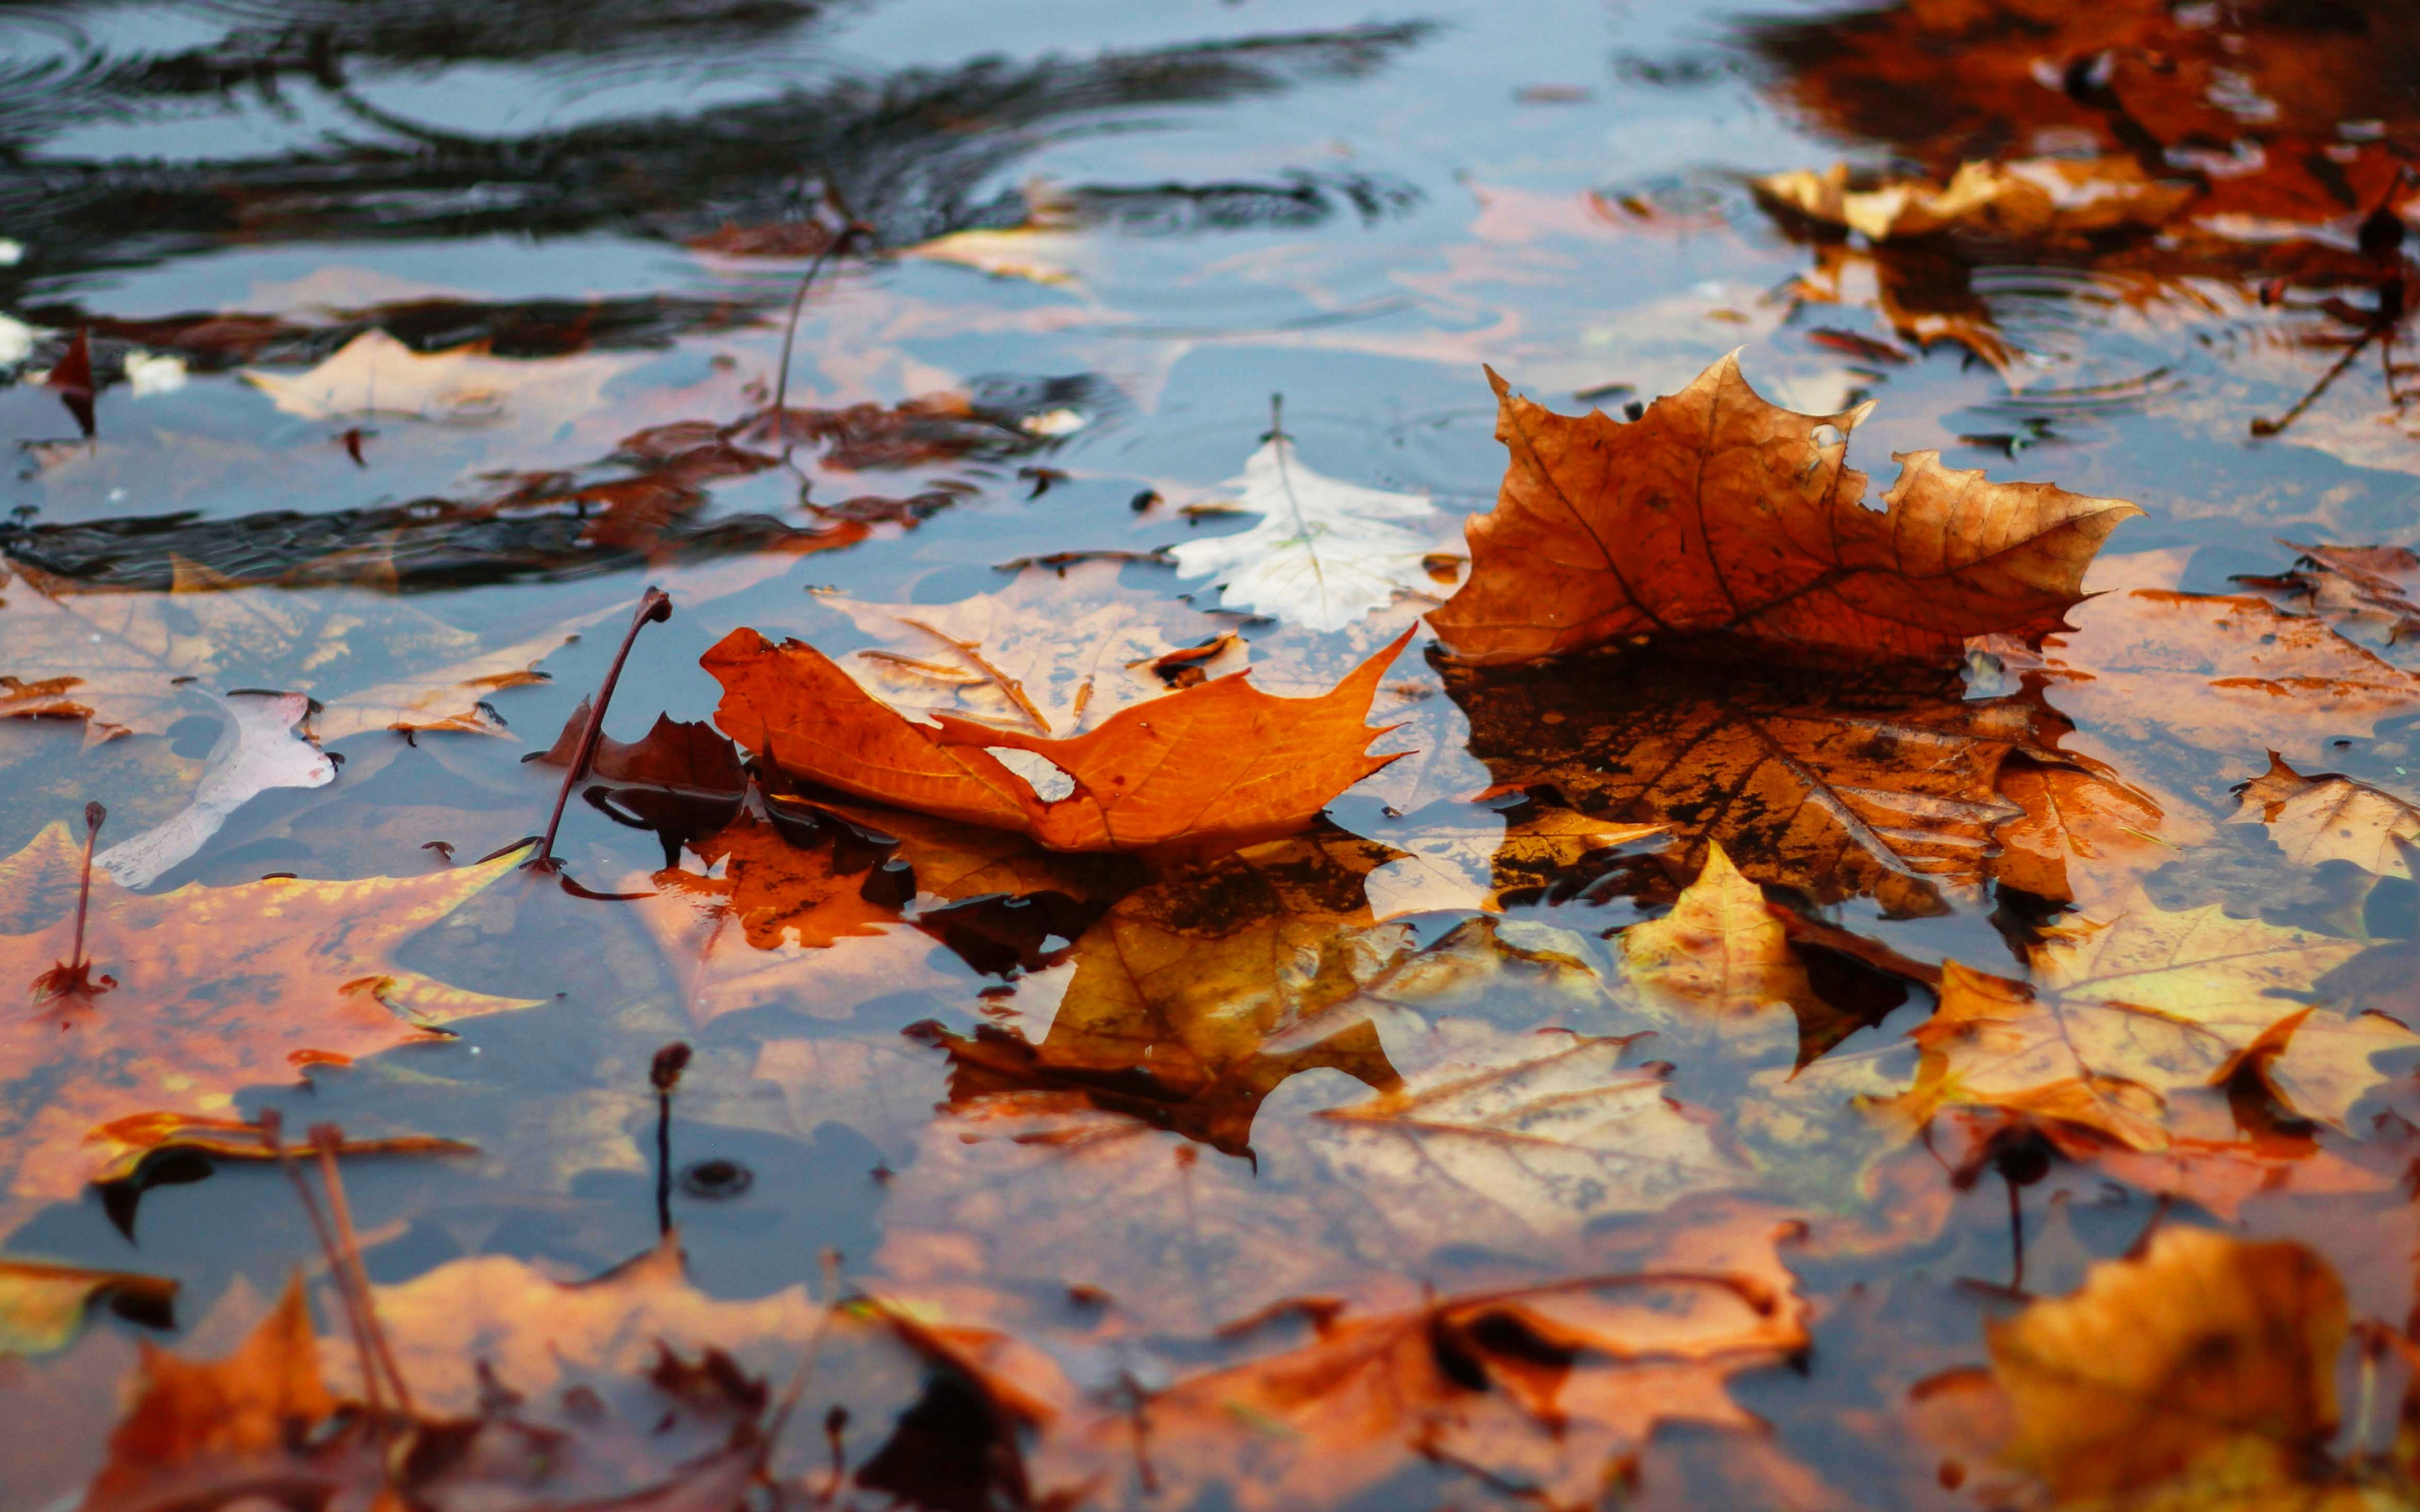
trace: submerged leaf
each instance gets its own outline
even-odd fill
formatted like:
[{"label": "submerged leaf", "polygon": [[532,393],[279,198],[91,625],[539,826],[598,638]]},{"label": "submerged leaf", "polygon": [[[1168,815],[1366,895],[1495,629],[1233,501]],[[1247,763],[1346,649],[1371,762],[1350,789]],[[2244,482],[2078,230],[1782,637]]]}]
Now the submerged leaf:
[{"label": "submerged leaf", "polygon": [[2230,822],[2263,824],[2285,855],[2298,865],[2314,866],[2328,860],[2345,860],[2379,876],[2412,876],[2409,845],[2420,838],[2420,809],[2373,786],[2335,773],[2304,776],[2272,751],[2270,770],[2239,788],[2240,808]]},{"label": "submerged leaf", "polygon": [[1181,577],[1211,576],[1223,590],[1221,604],[1326,632],[1342,628],[1404,594],[1431,594],[1438,586],[1423,563],[1436,548],[1435,534],[1400,522],[1434,520],[1438,514],[1425,496],[1385,492],[1326,477],[1306,468],[1295,454],[1291,437],[1273,433],[1248,461],[1244,472],[1220,486],[1236,491],[1239,509],[1263,517],[1261,523],[1239,534],[1185,541],[1171,549]]}]

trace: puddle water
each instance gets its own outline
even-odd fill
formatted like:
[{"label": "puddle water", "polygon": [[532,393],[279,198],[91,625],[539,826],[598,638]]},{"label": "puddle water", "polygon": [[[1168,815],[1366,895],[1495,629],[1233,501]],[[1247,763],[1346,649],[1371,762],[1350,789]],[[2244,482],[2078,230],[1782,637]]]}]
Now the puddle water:
[{"label": "puddle water", "polygon": [[[1084,1412],[1161,1401],[1166,1460],[1055,1458],[1051,1412],[1000,1409],[1003,1360],[833,1342],[773,1470],[845,1505],[1972,1505],[1968,1450],[1916,1427],[1925,1385],[1993,1361],[1985,1330],[2170,1224],[2302,1241],[2325,1257],[2365,1319],[2410,1311],[2409,1053],[2388,1044],[2319,1119],[2262,1126],[2334,1173],[2303,1182],[2282,1156],[2236,1185],[2115,1163],[1978,1114],[1928,1146],[1882,1111],[1911,1086],[1945,960],[2012,979],[2059,929],[2116,927],[2100,862],[2156,901],[2319,941],[2274,995],[2409,1021],[2410,866],[2295,865],[2231,815],[2272,751],[2420,802],[2413,700],[2342,692],[2273,718],[2226,692],[2232,645],[2131,619],[2133,592],[2239,595],[2315,544],[2420,546],[2403,211],[2420,198],[2420,25],[2385,0],[1833,5],[1177,3],[737,0],[228,0],[137,6],[56,1],[0,14],[0,786],[1,961],[30,977],[71,902],[85,804],[104,804],[103,851],[185,811],[233,748],[247,689],[306,693],[334,779],[240,793],[140,890],[409,881],[331,926],[307,903],[205,928],[140,897],[97,918],[93,961],[162,980],[186,1028],[62,1061],[31,1010],[10,1030],[5,1255],[173,1278],[172,1330],[105,1317],[75,1346],[1,1364],[0,1507],[67,1506],[101,1461],[132,1338],[223,1352],[320,1249],[274,1165],[170,1151],[88,1186],[85,1127],[153,1110],[468,1141],[478,1153],[352,1158],[344,1176],[370,1283],[405,1289],[485,1256],[589,1278],[649,1251],[669,1216],[698,1294],[736,1306],[844,1284],[1037,1351]],[[634,640],[603,734],[714,717],[721,690],[698,659],[742,627],[808,640],[900,700],[1019,725],[961,645],[1074,633],[1096,671],[1210,643],[1271,693],[1321,692],[1452,590],[1459,517],[1489,509],[1505,469],[1484,364],[1548,409],[1623,415],[1730,353],[1768,400],[1855,422],[1852,462],[1886,480],[1899,452],[2142,505],[2105,548],[2076,622],[2119,653],[1978,645],[1962,678],[1626,670],[1482,676],[1419,640],[1385,678],[1372,718],[1406,757],[1332,804],[1319,831],[1175,873],[816,794],[598,775],[566,804],[553,851],[576,887],[478,860],[546,828],[564,774],[542,755],[599,685],[649,584],[674,607]],[[1689,1409],[1509,1402],[1506,1358],[1567,1371],[1586,1321],[1438,1322],[1438,1369],[1531,1430],[1559,1412],[1629,1427],[1513,1452],[1460,1415],[1383,1473],[1188,1458],[1186,1384],[1356,1318],[1622,1268],[1696,1221],[1736,1234],[1782,1225],[1807,1338],[1737,1344],[1737,1369],[1668,1368]],[[1212,510],[1270,432],[1274,394],[1298,465],[1364,488],[1417,496],[1439,578],[1340,631],[1249,617],[1166,555],[1243,523]],[[1611,1046],[1594,1082],[1665,1099],[1585,1160],[1408,1153],[1337,1112],[1544,1041]],[[1724,1035],[1641,1006],[1621,932],[1668,916],[1715,833],[1800,927],[1801,1011]],[[2020,877],[1989,856],[2022,792],[2086,772],[2145,850]],[[2024,170],[1998,210],[1922,225],[1903,209],[1977,162]],[[1580,847],[1504,839],[1572,810],[1682,833]],[[2371,1469],[2393,1409],[2305,1447]],[[800,1338],[771,1324],[721,1341],[780,1375]],[[651,1057],[687,1042],[663,1158]],[[1775,767],[1722,753],[1750,727],[1807,743]],[[2375,624],[2353,638],[2394,678],[2414,653]],[[1870,795],[1855,759],[1935,781]],[[1033,718],[1096,717],[1035,680]],[[2388,1352],[2347,1394],[2403,1389]],[[322,1333],[341,1337],[336,1290],[314,1271]],[[356,987],[341,1034],[307,1013]]]}]

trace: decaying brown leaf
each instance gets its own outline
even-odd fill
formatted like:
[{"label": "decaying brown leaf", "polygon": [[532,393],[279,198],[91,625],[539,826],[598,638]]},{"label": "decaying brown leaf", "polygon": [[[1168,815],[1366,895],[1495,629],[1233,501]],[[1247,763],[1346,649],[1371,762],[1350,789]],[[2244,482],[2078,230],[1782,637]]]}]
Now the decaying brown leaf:
[{"label": "decaying brown leaf", "polygon": [[1845,467],[1846,439],[1865,411],[1808,417],[1772,406],[1748,387],[1732,356],[1625,425],[1602,414],[1561,417],[1516,395],[1491,372],[1500,404],[1497,435],[1512,454],[1495,511],[1470,520],[1471,577],[1429,623],[1455,655],[1479,663],[1519,661],[1652,633],[1719,632],[1827,652],[1931,659],[1956,656],[1966,638],[1994,632],[2027,635],[2052,630],[2082,594],[2082,574],[2109,532],[2140,510],[2120,501],[2083,498],[2045,485],[1991,485],[1978,472],[1944,470],[1935,452],[1905,454],[1901,476],[1875,509],[1865,504],[1866,474]]},{"label": "decaying brown leaf", "polygon": [[[725,687],[716,722],[743,745],[790,775],[860,796],[964,822],[1016,830],[1060,851],[1142,849],[1187,838],[1300,827],[1339,794],[1389,761],[1365,752],[1379,733],[1363,723],[1383,671],[1410,638],[1408,631],[1321,698],[1272,699],[1234,674],[1127,708],[1081,735],[1057,740],[939,714],[937,728],[911,723],[876,701],[814,648],[794,640],[777,647],[752,630],[739,630],[709,651],[702,661]],[[1007,748],[1042,756],[1073,781],[1069,795],[1049,802],[985,748]]]},{"label": "decaying brown leaf", "polygon": [[1992,832],[2000,851],[1990,866],[1994,882],[2053,902],[2090,903],[2113,898],[2146,872],[2175,857],[2180,845],[2201,837],[2196,815],[2171,816],[2156,798],[2108,771],[2075,761],[2056,764],[2018,758],[2001,767],[1998,794],[2023,811]]},{"label": "decaying brown leaf", "polygon": [[2339,626],[2358,629],[2366,640],[2398,644],[2420,631],[2420,605],[2412,601],[2420,590],[2420,555],[2399,547],[2345,547],[2285,542],[2301,554],[2289,571],[2275,576],[2238,578],[2245,586],[2274,595],[2290,609],[2316,614]]}]

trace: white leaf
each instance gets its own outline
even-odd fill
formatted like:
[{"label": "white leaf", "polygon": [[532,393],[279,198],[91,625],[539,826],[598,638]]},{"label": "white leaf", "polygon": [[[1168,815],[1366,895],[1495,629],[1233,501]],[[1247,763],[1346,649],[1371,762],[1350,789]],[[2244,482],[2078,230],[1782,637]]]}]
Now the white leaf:
[{"label": "white leaf", "polygon": [[223,703],[231,724],[213,751],[189,806],[163,824],[102,851],[94,857],[94,865],[129,888],[146,887],[195,854],[239,807],[262,791],[278,787],[318,787],[334,779],[335,766],[322,751],[291,732],[308,712],[309,699],[299,692],[265,696],[237,695]]},{"label": "white leaf", "polygon": [[1224,590],[1223,603],[1325,632],[1341,629],[1391,601],[1398,591],[1429,592],[1435,587],[1421,564],[1435,547],[1432,533],[1393,522],[1434,517],[1437,513],[1424,496],[1385,492],[1325,477],[1302,466],[1286,438],[1277,437],[1253,455],[1241,476],[1221,486],[1239,490],[1241,508],[1264,516],[1262,523],[1240,534],[1187,542],[1172,550],[1181,577],[1216,576]]}]

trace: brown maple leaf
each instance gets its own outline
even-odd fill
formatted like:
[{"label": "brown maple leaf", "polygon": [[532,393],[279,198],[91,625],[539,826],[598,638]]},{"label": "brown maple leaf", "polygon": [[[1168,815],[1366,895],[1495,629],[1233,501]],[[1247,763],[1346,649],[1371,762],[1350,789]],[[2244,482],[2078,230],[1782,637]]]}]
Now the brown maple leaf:
[{"label": "brown maple leaf", "polygon": [[[118,980],[116,989],[93,1000],[19,1008],[0,1027],[0,1086],[8,1087],[7,1225],[44,1202],[71,1198],[107,1160],[86,1141],[96,1128],[136,1114],[223,1115],[241,1088],[291,1080],[298,1069],[443,1035],[445,1023],[529,1004],[461,990],[396,967],[394,949],[513,870],[512,857],[416,877],[335,881],[278,878],[222,888],[193,885],[162,895],[133,893],[103,876],[93,877],[85,952]],[[40,920],[31,932],[0,935],[0,975],[24,987],[68,953],[73,924],[71,916]],[[80,856],[63,825],[53,825],[8,863],[14,872],[74,874]]]},{"label": "brown maple leaf", "polygon": [[2412,600],[2420,592],[2420,555],[2400,547],[2349,547],[2302,544],[2289,541],[2282,543],[2302,553],[2288,572],[2272,576],[2243,576],[2233,580],[2274,596],[2298,610],[2315,613],[2340,627],[2356,626],[2384,643],[2400,643],[2420,631],[2420,604]]},{"label": "brown maple leaf", "polygon": [[2196,196],[2189,183],[2153,179],[2133,157],[2088,159],[2041,158],[2002,162],[1970,161],[1961,164],[1947,185],[1917,179],[1887,180],[1853,188],[1847,163],[1821,173],[1798,169],[1753,179],[1750,185],[1762,199],[1813,221],[1859,232],[1873,241],[1955,232],[2035,244],[2077,240],[2119,230],[2149,231],[2163,225]]},{"label": "brown maple leaf", "polygon": [[1849,675],[1734,661],[1710,667],[1662,656],[1651,648],[1530,668],[1443,667],[1447,692],[1470,718],[1470,753],[1484,762],[1498,790],[1549,790],[1578,811],[1668,826],[1683,865],[1704,866],[1708,843],[1716,841],[1749,878],[1795,887],[1822,903],[1868,893],[1900,914],[1940,912],[1947,895],[1984,882],[1995,827],[2021,812],[1995,791],[2001,764],[2012,751],[2038,750],[2057,723],[2032,699],[1968,700],[1955,674],[1897,663]]},{"label": "brown maple leaf", "polygon": [[[793,640],[777,647],[754,630],[734,631],[701,659],[725,688],[716,719],[726,733],[790,775],[876,801],[952,819],[1019,831],[1058,851],[1143,849],[1178,840],[1300,827],[1338,795],[1393,758],[1365,754],[1369,742],[1383,732],[1363,724],[1381,675],[1409,639],[1409,631],[1318,699],[1279,699],[1258,692],[1237,673],[1126,708],[1084,734],[1059,741],[940,714],[938,729],[910,722],[876,700],[814,647]],[[1004,748],[1039,754],[1073,780],[1069,795],[1049,802],[985,748]]]},{"label": "brown maple leaf", "polygon": [[1562,417],[1516,395],[1490,370],[1499,403],[1498,436],[1512,455],[1495,511],[1469,520],[1470,579],[1428,622],[1455,655],[1482,664],[1526,660],[1656,632],[1719,632],[1827,652],[1931,659],[1956,656],[1967,638],[1992,632],[2031,635],[2054,629],[2082,594],[2082,573],[2112,529],[2140,510],[2125,501],[2080,497],[2046,485],[1988,484],[1980,472],[1943,469],[1936,452],[1903,454],[1901,475],[1877,509],[1865,504],[1866,475],[1845,466],[1846,437],[1865,411],[1809,417],[1775,407],[1753,393],[1730,356],[1626,425],[1601,413]]}]

